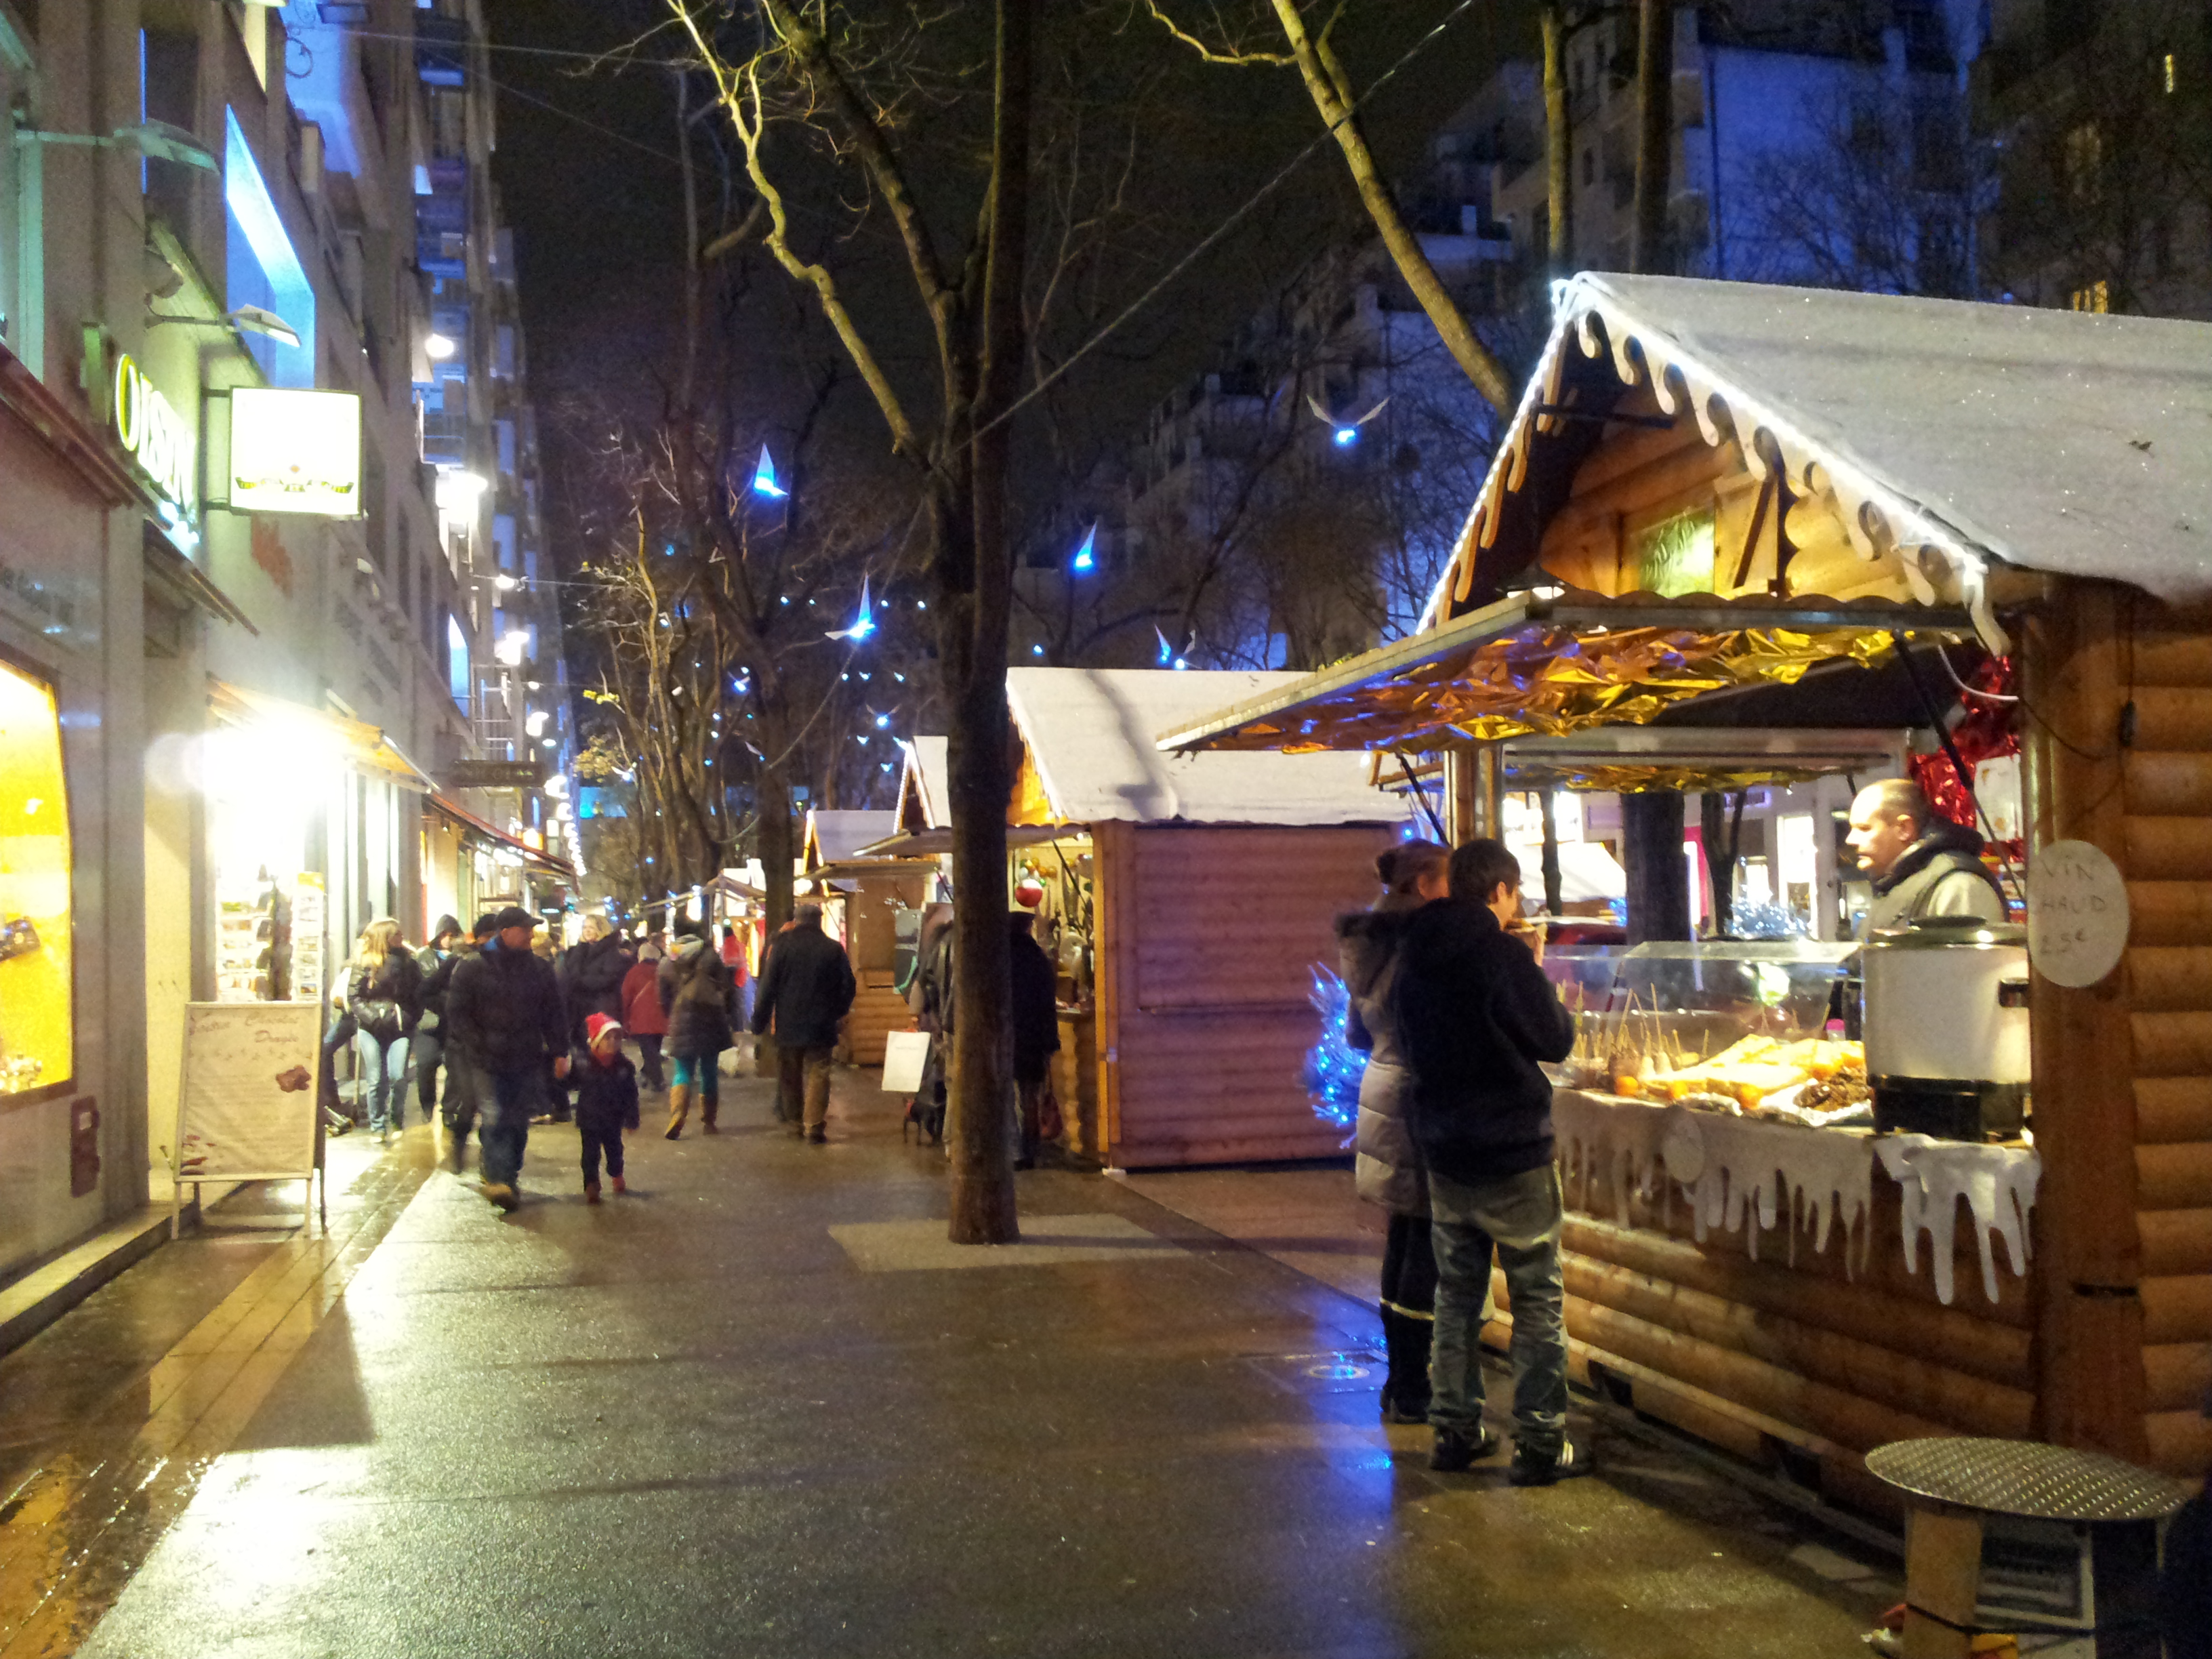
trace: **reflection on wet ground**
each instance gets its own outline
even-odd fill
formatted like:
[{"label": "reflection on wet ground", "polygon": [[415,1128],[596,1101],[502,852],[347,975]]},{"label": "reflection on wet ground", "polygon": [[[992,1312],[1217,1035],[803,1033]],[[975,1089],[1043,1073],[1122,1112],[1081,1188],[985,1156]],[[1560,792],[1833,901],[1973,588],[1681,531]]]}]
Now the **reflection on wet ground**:
[{"label": "reflection on wet ground", "polygon": [[[1545,1492],[1509,1489],[1501,1463],[1452,1478],[1428,1472],[1425,1432],[1377,1424],[1375,1319],[1365,1304],[1098,1177],[1046,1170],[1020,1178],[1039,1245],[938,1269],[922,1223],[945,1213],[942,1157],[899,1142],[896,1112],[866,1077],[842,1073],[826,1148],[768,1132],[760,1085],[727,1083],[721,1137],[633,1140],[629,1197],[583,1206],[569,1129],[534,1131],[526,1208],[502,1222],[462,1182],[429,1169],[426,1133],[363,1170],[333,1210],[332,1235],[253,1245],[177,1282],[168,1343],[131,1377],[72,1390],[57,1357],[87,1305],[0,1367],[11,1421],[19,1392],[50,1431],[17,1458],[0,1522],[0,1655],[393,1654],[1318,1655],[1850,1655],[1885,1587],[1832,1539],[1816,1559],[1801,1524],[1668,1453],[1597,1431],[1607,1474]],[[182,1270],[188,1246],[124,1276]]]}]

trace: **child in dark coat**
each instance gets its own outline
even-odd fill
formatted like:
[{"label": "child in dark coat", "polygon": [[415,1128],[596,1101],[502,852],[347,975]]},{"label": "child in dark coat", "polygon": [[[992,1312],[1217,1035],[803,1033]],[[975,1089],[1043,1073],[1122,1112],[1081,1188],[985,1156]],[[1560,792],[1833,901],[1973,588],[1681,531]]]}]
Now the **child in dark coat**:
[{"label": "child in dark coat", "polygon": [[586,1203],[600,1202],[599,1171],[602,1155],[616,1194],[625,1191],[622,1129],[639,1110],[635,1068],[622,1052],[623,1026],[604,1013],[592,1013],[586,1020],[590,1062],[575,1069],[578,1095],[575,1116],[582,1143],[582,1170]]}]

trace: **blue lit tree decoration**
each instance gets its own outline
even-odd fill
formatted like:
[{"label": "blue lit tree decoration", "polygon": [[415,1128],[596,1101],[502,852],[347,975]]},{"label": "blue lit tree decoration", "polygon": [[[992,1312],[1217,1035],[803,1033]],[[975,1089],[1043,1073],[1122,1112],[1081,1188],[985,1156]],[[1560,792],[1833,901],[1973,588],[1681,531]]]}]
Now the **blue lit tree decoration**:
[{"label": "blue lit tree decoration", "polygon": [[1367,1064],[1367,1054],[1352,1046],[1348,1039],[1349,994],[1340,977],[1318,963],[1313,969],[1313,988],[1309,999],[1322,1018],[1319,1041],[1307,1054],[1303,1075],[1316,1115],[1333,1127],[1349,1133],[1356,1127],[1359,1090]]},{"label": "blue lit tree decoration", "polygon": [[1089,530],[1075,553],[1071,562],[1071,568],[1077,573],[1088,573],[1096,568],[1096,543],[1097,526],[1094,524]]},{"label": "blue lit tree decoration", "polygon": [[1309,393],[1307,399],[1310,410],[1322,421],[1331,428],[1332,441],[1338,447],[1348,447],[1358,441],[1360,428],[1380,414],[1390,400],[1387,396],[1365,412],[1346,422],[1339,422],[1317,399]]},{"label": "blue lit tree decoration", "polygon": [[854,620],[848,628],[826,633],[825,637],[831,640],[844,640],[857,644],[866,641],[877,629],[870,594],[869,579],[864,576],[863,587]]}]

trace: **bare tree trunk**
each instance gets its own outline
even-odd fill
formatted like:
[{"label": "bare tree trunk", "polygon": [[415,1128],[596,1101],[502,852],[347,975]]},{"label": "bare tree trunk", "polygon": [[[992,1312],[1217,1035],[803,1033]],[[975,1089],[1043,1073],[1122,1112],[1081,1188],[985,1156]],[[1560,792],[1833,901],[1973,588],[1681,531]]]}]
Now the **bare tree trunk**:
[{"label": "bare tree trunk", "polygon": [[1502,413],[1510,415],[1517,404],[1517,388],[1502,364],[1480,342],[1444,288],[1414,232],[1407,225],[1377,167],[1352,105],[1357,100],[1327,39],[1310,36],[1293,0],[1272,0],[1311,98],[1340,147],[1362,202],[1399,271],[1455,360],[1481,395]]},{"label": "bare tree trunk", "polygon": [[1573,200],[1572,136],[1564,62],[1565,25],[1562,0],[1547,0],[1540,11],[1548,210],[1547,264],[1553,278],[1570,275],[1573,262],[1572,212]]},{"label": "bare tree trunk", "polygon": [[1539,793],[1541,833],[1540,866],[1547,913],[1557,919],[1563,912],[1563,874],[1560,864],[1556,817],[1556,789],[1547,787]]},{"label": "bare tree trunk", "polygon": [[1633,185],[1632,265],[1636,273],[1662,272],[1668,262],[1668,210],[1671,173],[1674,0],[1638,0],[1638,134]]},{"label": "bare tree trunk", "polygon": [[1684,852],[1684,798],[1679,790],[1652,790],[1621,794],[1622,860],[1627,879],[1627,933],[1631,944],[1657,940],[1679,940],[1691,938],[1689,896]]}]

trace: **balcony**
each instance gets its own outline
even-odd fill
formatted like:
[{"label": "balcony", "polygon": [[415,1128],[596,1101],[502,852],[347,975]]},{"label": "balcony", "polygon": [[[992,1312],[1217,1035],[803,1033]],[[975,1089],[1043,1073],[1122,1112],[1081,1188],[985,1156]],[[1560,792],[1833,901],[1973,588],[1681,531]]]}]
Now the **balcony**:
[{"label": "balcony", "polygon": [[419,77],[426,85],[456,88],[466,86],[471,41],[467,20],[419,12],[415,21],[416,62]]}]

